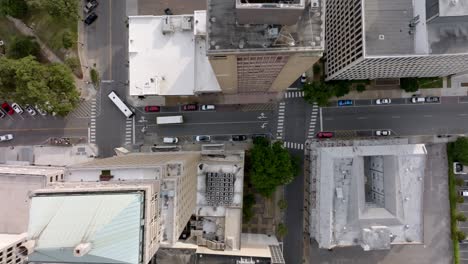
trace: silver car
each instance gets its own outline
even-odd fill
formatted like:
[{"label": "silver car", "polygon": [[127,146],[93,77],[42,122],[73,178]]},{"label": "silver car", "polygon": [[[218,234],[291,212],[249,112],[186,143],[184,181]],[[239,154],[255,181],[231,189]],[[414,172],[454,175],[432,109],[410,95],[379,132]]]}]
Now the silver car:
[{"label": "silver car", "polygon": [[0,142],[9,141],[13,139],[14,138],[12,134],[8,134],[4,135],[1,135],[0,138]]}]

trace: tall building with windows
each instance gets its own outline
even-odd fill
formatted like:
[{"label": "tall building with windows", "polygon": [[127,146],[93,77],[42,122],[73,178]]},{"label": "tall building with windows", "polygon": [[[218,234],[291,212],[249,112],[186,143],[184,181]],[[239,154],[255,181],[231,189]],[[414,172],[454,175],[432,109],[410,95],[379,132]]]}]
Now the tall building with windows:
[{"label": "tall building with windows", "polygon": [[208,0],[207,9],[207,55],[223,93],[277,92],[286,89],[304,72],[310,68],[322,56],[324,47],[323,26],[323,3],[319,0],[294,0],[290,1],[252,0]]},{"label": "tall building with windows", "polygon": [[326,72],[328,80],[393,78],[408,77],[426,77],[445,76],[468,70],[468,2],[459,0],[327,0],[326,5],[325,25],[326,51]]}]

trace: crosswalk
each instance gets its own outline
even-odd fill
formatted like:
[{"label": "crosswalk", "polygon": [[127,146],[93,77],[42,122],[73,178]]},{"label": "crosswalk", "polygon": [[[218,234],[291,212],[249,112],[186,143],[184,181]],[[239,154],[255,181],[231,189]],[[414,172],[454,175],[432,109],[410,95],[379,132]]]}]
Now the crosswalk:
[{"label": "crosswalk", "polygon": [[304,92],[302,91],[289,91],[285,93],[285,98],[300,98],[304,97]]},{"label": "crosswalk", "polygon": [[94,100],[91,100],[91,111],[90,122],[90,126],[89,131],[90,129],[89,136],[89,142],[92,143],[96,143],[96,126],[97,108],[97,103],[96,99],[92,99]]},{"label": "crosswalk", "polygon": [[127,145],[132,144],[132,140],[133,124],[133,118],[128,118],[126,119],[125,128],[125,144]]},{"label": "crosswalk", "polygon": [[277,139],[280,140],[283,138],[284,125],[285,107],[285,102],[280,102],[278,112],[277,132]]},{"label": "crosswalk", "polygon": [[316,102],[313,105],[311,117],[308,130],[307,138],[314,138],[316,133],[316,126],[318,115],[319,108]]},{"label": "crosswalk", "polygon": [[304,145],[303,143],[287,142],[283,142],[283,146],[284,148],[295,149],[302,150],[304,149]]}]

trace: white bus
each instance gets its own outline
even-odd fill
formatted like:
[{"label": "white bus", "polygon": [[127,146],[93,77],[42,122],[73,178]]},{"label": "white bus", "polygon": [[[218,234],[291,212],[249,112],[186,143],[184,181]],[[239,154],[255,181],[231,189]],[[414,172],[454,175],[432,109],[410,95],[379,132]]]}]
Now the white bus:
[{"label": "white bus", "polygon": [[178,124],[183,123],[183,117],[181,116],[158,116],[156,122],[157,120],[157,124]]},{"label": "white bus", "polygon": [[126,117],[129,118],[133,117],[134,115],[133,111],[126,105],[114,91],[111,91],[108,95],[108,96],[111,100]]}]

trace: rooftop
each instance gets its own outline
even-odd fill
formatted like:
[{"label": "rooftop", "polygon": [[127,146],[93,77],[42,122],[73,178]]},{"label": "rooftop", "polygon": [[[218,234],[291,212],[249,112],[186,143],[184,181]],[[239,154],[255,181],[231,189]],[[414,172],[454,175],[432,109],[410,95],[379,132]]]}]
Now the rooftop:
[{"label": "rooftop", "polygon": [[[244,4],[239,0],[208,0],[207,22],[208,26],[208,54],[218,54],[252,52],[276,52],[280,51],[295,52],[302,52],[307,51],[321,54],[324,48],[323,27],[323,6],[320,1],[313,1],[317,6],[312,8],[310,4],[306,5],[306,1],[295,1],[291,4],[286,4],[284,0],[282,4],[277,1],[256,1],[249,4]],[[254,4],[262,2],[266,4]]]},{"label": "rooftop", "polygon": [[206,18],[205,11],[195,11],[195,15],[151,16],[129,16],[129,77],[130,95],[134,96],[155,95],[193,95],[199,92],[213,92],[220,91],[219,85],[206,55],[205,39],[204,39]]},{"label": "rooftop", "polygon": [[26,236],[27,238],[27,233],[15,234],[1,234],[0,232],[0,251],[1,251],[6,248],[5,247],[18,243],[18,241],[25,240]]},{"label": "rooftop", "polygon": [[321,248],[332,248],[336,246],[342,246],[361,245],[365,250],[380,249],[388,249],[392,243],[405,244],[422,242],[422,201],[425,161],[425,146],[421,144],[406,144],[403,140],[399,142],[389,141],[352,141],[338,142],[337,146],[327,146],[313,145],[311,167],[316,169],[311,172],[316,179],[316,210],[312,217],[314,224],[311,228],[313,235]]},{"label": "rooftop", "polygon": [[466,1],[448,0],[394,0],[390,1],[382,0],[363,0],[364,4],[365,46],[365,56],[408,55],[445,54],[468,53],[468,4]]}]

